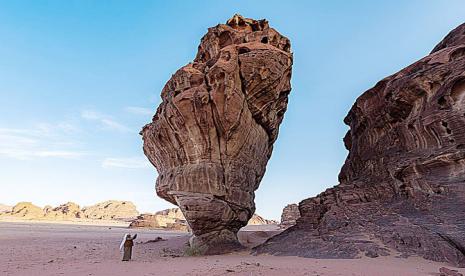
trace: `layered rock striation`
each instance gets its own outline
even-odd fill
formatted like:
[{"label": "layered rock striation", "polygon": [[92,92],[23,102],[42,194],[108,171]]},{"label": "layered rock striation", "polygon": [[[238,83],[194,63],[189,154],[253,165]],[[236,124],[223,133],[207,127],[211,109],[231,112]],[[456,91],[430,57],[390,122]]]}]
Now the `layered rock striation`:
[{"label": "layered rock striation", "polygon": [[288,95],[291,89],[290,83],[292,63],[289,40],[270,27],[266,20],[253,20],[236,15],[225,23],[210,28],[201,41],[194,61],[178,70],[166,84],[161,93],[162,101],[151,123],[145,126],[142,130],[144,152],[159,174],[156,184],[156,191],[159,196],[180,207],[194,234],[190,244],[207,254],[216,253],[216,249],[225,251],[239,246],[236,235],[237,231],[247,223],[255,211],[254,192],[258,187],[262,178],[287,107]]},{"label": "layered rock striation", "polygon": [[393,250],[399,251],[405,256],[415,254],[431,260],[448,262],[460,266],[465,266],[465,23],[449,34],[430,54],[395,74],[383,79],[357,99],[344,121],[351,128],[343,139],[349,154],[339,175],[340,184],[314,197],[302,201],[299,206],[301,217],[296,225],[256,249],[256,253],[269,253],[281,255],[297,255],[306,257],[343,258],[353,258],[364,254],[371,257],[388,254]]}]

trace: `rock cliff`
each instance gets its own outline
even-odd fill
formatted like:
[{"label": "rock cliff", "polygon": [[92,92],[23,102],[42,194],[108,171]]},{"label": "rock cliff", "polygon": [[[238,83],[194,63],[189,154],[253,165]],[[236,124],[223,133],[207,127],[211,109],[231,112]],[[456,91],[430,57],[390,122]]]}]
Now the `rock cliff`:
[{"label": "rock cliff", "polygon": [[194,234],[190,244],[204,253],[211,254],[232,250],[240,246],[236,236],[237,231],[247,223],[255,211],[254,192],[258,187],[262,178],[287,107],[288,95],[291,89],[290,83],[292,63],[289,40],[270,27],[266,20],[253,20],[236,15],[225,23],[210,28],[201,41],[194,61],[178,70],[166,84],[161,93],[162,100],[151,123],[145,126],[142,130],[144,152],[159,174],[156,184],[156,191],[159,196],[180,207]]},{"label": "rock cliff", "polygon": [[371,257],[388,254],[393,249],[405,256],[415,254],[431,260],[448,262],[460,266],[465,266],[465,23],[453,31],[427,56],[398,72],[382,80],[357,99],[344,121],[351,128],[343,139],[349,154],[339,175],[339,184],[315,197],[304,200],[299,204],[301,216],[297,224],[256,249],[256,253],[269,253],[283,255],[297,255],[307,257],[340,258],[353,258],[364,254]]},{"label": "rock cliff", "polygon": [[284,207],[281,217],[280,227],[284,228],[288,228],[296,224],[297,221],[300,217],[300,213],[299,208],[297,204],[290,204]]}]

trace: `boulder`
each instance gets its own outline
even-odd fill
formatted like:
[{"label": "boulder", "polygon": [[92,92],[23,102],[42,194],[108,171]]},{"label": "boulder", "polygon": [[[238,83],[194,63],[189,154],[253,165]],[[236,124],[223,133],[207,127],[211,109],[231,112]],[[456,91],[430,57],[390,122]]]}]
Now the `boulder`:
[{"label": "boulder", "polygon": [[262,178],[287,107],[292,65],[292,56],[288,39],[269,26],[267,20],[255,20],[236,15],[225,23],[210,28],[201,41],[195,59],[178,70],[166,84],[161,93],[162,100],[151,122],[142,128],[144,153],[157,170],[156,192],[159,196],[180,207],[194,234],[189,243],[202,253],[209,254],[221,253],[240,248],[236,234],[241,227],[245,226],[255,211],[254,194]]},{"label": "boulder", "polygon": [[458,272],[459,271],[455,270],[449,269],[445,267],[441,267],[439,270],[439,272],[440,276],[463,276],[463,274]]},{"label": "boulder", "polygon": [[362,255],[373,256],[383,255],[398,251],[401,256],[418,255],[430,260],[445,262],[464,267],[465,263],[465,23],[449,34],[430,54],[398,72],[382,80],[359,97],[343,121],[351,128],[343,139],[349,153],[339,175],[339,184],[312,198],[303,200],[299,205],[301,217],[295,225],[255,249],[256,253],[328,258],[355,258]]}]

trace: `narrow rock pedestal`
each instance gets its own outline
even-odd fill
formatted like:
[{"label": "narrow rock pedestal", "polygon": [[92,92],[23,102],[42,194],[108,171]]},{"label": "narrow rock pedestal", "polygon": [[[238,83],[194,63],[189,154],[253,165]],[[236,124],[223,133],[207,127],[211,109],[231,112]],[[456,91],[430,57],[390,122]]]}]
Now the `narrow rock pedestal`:
[{"label": "narrow rock pedestal", "polygon": [[225,23],[210,28],[201,41],[195,60],[178,70],[166,84],[161,94],[162,101],[151,123],[145,126],[142,130],[144,152],[159,173],[156,184],[157,195],[179,206],[194,234],[190,244],[205,254],[216,254],[240,248],[236,235],[239,229],[245,226],[255,211],[254,194],[262,178],[287,107],[292,65],[292,57],[289,40],[270,27],[266,20],[253,20],[236,15]]}]

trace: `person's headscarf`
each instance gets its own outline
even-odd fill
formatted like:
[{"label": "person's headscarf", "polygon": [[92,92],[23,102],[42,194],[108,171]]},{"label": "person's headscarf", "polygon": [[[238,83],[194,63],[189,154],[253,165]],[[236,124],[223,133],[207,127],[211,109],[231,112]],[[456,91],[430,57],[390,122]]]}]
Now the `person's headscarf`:
[{"label": "person's headscarf", "polygon": [[126,233],[123,238],[120,245],[120,250],[123,250],[124,243],[126,240],[129,234],[130,233]]}]

